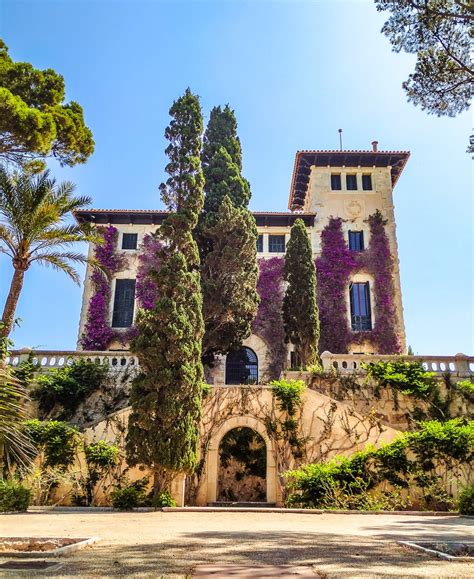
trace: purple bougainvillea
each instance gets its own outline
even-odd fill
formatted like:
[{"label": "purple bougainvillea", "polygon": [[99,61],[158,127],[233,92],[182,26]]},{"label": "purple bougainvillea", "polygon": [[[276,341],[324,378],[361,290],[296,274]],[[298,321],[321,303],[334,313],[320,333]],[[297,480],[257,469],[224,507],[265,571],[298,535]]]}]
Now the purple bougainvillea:
[{"label": "purple bougainvillea", "polygon": [[282,307],[284,294],[283,285],[283,276],[284,258],[280,257],[259,260],[259,276],[257,284],[257,290],[261,299],[257,314],[252,326],[253,332],[265,341],[269,349],[269,363],[268,372],[271,378],[278,378],[285,365],[286,351],[284,340],[284,330],[282,314]]},{"label": "purple bougainvillea", "polygon": [[[368,249],[364,252],[357,254],[348,249],[344,237],[341,218],[331,218],[321,235],[321,255],[316,261],[318,285],[318,301],[321,327],[320,352],[327,350],[334,353],[346,353],[351,343],[371,342],[380,354],[392,354],[399,353],[401,349],[396,330],[397,317],[394,301],[393,262],[388,238],[385,231],[385,222],[381,213],[378,211],[368,218],[370,230],[370,241]],[[357,271],[365,271],[374,277],[375,317],[375,325],[373,331],[353,333],[350,327],[346,309],[346,299],[351,275]]]},{"label": "purple bougainvillea", "polygon": [[386,223],[381,213],[378,211],[368,218],[370,230],[370,243],[367,251],[361,255],[362,266],[374,277],[375,323],[372,333],[371,340],[377,347],[377,353],[384,354],[396,354],[401,352],[401,345],[396,331],[397,321],[397,314],[394,301],[393,258],[391,254],[389,240],[385,230]]},{"label": "purple bougainvillea", "polygon": [[157,286],[156,281],[150,275],[150,271],[156,271],[159,266],[159,257],[158,253],[163,246],[162,242],[153,235],[145,234],[139,257],[139,264],[136,281],[136,295],[139,306],[144,309],[151,309],[154,307],[157,295]]},{"label": "purple bougainvillea", "polygon": [[346,293],[350,274],[356,266],[355,254],[349,250],[345,242],[342,226],[342,219],[330,217],[328,224],[321,233],[321,255],[316,261],[318,292],[318,302],[320,321],[320,352],[329,351],[335,353],[347,353],[351,338],[351,333],[346,312]]},{"label": "purple bougainvillea", "polygon": [[105,273],[97,269],[93,271],[91,278],[93,293],[89,305],[85,327],[81,340],[82,347],[86,350],[105,350],[116,336],[116,332],[109,326],[108,313],[111,296],[110,277],[125,266],[125,257],[118,254],[116,250],[118,235],[118,230],[112,226],[100,228],[99,232],[103,235],[104,243],[96,245],[94,252],[94,258],[105,268]]}]

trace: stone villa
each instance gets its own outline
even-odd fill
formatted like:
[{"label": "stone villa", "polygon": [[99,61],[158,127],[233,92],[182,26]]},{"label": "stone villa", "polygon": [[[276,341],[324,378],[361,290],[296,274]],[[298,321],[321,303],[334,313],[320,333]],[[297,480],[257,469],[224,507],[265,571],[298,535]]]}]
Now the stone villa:
[{"label": "stone villa", "polygon": [[[410,155],[402,151],[378,151],[375,140],[371,150],[363,151],[298,151],[295,160],[287,212],[254,212],[259,234],[257,248],[259,259],[266,260],[283,257],[292,224],[299,217],[303,219],[310,234],[315,260],[321,255],[321,236],[331,218],[342,218],[341,226],[347,249],[355,254],[362,253],[370,246],[372,238],[367,218],[378,210],[386,221],[385,229],[393,262],[391,270],[394,314],[392,323],[398,346],[398,351],[381,353],[404,353],[406,348],[393,200],[393,190]],[[78,222],[88,222],[117,229],[117,250],[126,256],[126,266],[114,273],[106,321],[115,332],[115,338],[103,349],[119,351],[126,347],[119,337],[131,327],[137,307],[135,293],[136,277],[140,262],[140,252],[145,235],[154,232],[166,216],[165,211],[135,210],[93,209],[75,212]],[[377,325],[377,303],[375,274],[363,266],[352,269],[344,293],[344,307],[349,333],[348,352],[380,353],[371,338],[371,333]],[[243,351],[232,354],[215,369],[212,380],[215,384],[242,383],[242,370],[247,373],[247,381],[259,382],[269,376],[269,345],[261,335],[255,333],[245,342]],[[89,271],[86,276],[79,330],[79,349],[86,328],[89,303],[95,291]],[[286,352],[285,368],[291,365],[291,352]],[[328,348],[334,353],[342,353],[333,348]]]}]

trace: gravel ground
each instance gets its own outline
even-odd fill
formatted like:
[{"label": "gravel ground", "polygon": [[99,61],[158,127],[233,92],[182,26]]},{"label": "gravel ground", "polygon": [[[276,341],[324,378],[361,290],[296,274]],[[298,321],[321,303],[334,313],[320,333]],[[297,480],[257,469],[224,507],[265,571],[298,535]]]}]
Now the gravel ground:
[{"label": "gravel ground", "polygon": [[[474,564],[439,560],[397,545],[398,540],[474,541],[474,520],[455,516],[364,515],[210,512],[169,513],[159,512],[131,513],[102,512],[74,513],[50,512],[0,516],[0,536],[81,537],[99,536],[101,540],[93,547],[61,557],[62,567],[57,572],[46,571],[48,577],[114,577],[123,576],[146,577],[182,577],[191,574],[197,566],[222,565],[249,566],[249,577],[254,576],[250,568],[259,565],[277,565],[310,566],[315,572],[315,576],[363,578],[384,577],[474,577]],[[16,572],[16,576],[40,576],[21,572]]]}]

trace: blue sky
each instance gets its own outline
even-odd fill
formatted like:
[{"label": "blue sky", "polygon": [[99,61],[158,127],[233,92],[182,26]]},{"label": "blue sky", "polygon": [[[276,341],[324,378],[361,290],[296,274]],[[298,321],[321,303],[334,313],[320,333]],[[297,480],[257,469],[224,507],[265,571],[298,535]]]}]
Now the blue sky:
[{"label": "blue sky", "polygon": [[[413,68],[414,56],[393,53],[387,39],[379,33],[385,16],[376,12],[373,1],[204,1],[38,1],[3,0],[0,6],[0,33],[15,60],[31,61],[38,68],[51,67],[65,76],[68,99],[77,100],[84,108],[86,120],[94,134],[97,150],[86,165],[68,169],[49,164],[57,179],[75,181],[78,193],[92,195],[95,208],[161,208],[157,185],[164,179],[164,132],[171,103],[187,86],[200,95],[205,119],[213,105],[229,103],[236,111],[244,154],[244,171],[252,186],[251,207],[256,210],[286,210],[294,156],[297,149],[338,148],[338,128],[344,128],[344,149],[367,149],[376,138],[380,149],[410,150],[412,155],[395,191],[395,200],[407,340],[419,354],[473,354],[473,216],[471,158],[465,153],[471,122],[468,112],[453,119],[432,117],[407,103],[401,85]],[[23,322],[13,335],[16,345],[54,349],[75,349],[82,291],[62,274],[34,266],[27,274],[17,313]],[[11,266],[4,258],[0,262],[0,298],[2,305],[10,282]]]}]

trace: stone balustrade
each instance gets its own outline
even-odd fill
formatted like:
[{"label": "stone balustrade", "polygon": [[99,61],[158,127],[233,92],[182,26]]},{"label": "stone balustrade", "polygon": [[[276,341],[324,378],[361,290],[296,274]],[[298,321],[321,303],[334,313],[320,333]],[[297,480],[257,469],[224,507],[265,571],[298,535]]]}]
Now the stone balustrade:
[{"label": "stone balustrade", "polygon": [[363,372],[362,363],[369,364],[381,361],[390,361],[401,360],[409,362],[420,362],[425,370],[441,375],[448,372],[457,377],[467,377],[474,376],[474,357],[465,355],[461,353],[454,356],[404,356],[360,354],[333,354],[326,351],[321,356],[323,368],[327,371],[334,369],[343,374]]},{"label": "stone balustrade", "polygon": [[[401,360],[421,363],[425,370],[441,375],[448,372],[457,377],[469,377],[474,376],[474,358],[460,353],[453,356],[407,356],[356,354],[333,354],[326,351],[321,356],[322,366],[327,372],[334,368],[342,374],[357,373],[363,372],[362,363],[368,364],[380,361]],[[107,365],[112,369],[120,370],[126,367],[138,366],[138,360],[136,356],[127,351],[53,351],[21,349],[23,350],[13,350],[7,358],[6,363],[14,367],[31,357],[33,364],[39,368],[45,369],[52,368],[60,368],[71,364],[76,359],[81,359]]]},{"label": "stone balustrade", "polygon": [[14,367],[31,358],[33,365],[39,368],[44,369],[59,368],[71,365],[74,360],[81,359],[108,366],[112,369],[121,370],[127,367],[131,367],[138,366],[138,360],[136,356],[127,351],[61,351],[31,350],[26,348],[19,350],[12,350],[6,360],[7,364]]}]

